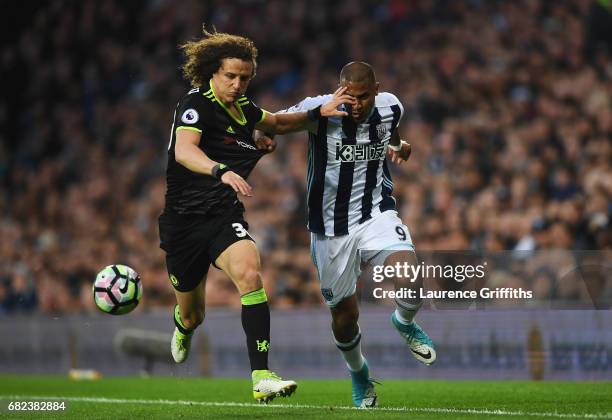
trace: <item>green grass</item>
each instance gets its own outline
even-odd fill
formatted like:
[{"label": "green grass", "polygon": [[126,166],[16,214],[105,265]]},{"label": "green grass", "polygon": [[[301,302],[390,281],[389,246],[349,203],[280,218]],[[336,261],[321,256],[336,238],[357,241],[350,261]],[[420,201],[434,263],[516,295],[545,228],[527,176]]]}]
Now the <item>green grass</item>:
[{"label": "green grass", "polygon": [[[465,419],[505,418],[583,418],[589,415],[593,418],[612,418],[612,382],[569,382],[394,380],[387,380],[377,387],[380,405],[377,410],[350,410],[350,382],[346,380],[301,380],[296,394],[290,398],[277,398],[267,406],[254,404],[250,394],[250,381],[234,379],[203,379],[160,377],[146,379],[133,377],[114,377],[91,381],[77,381],[55,376],[16,376],[2,375],[0,379],[0,417],[13,418],[107,419],[112,418],[246,418],[250,419],[287,418],[399,418],[422,419],[442,418]],[[33,397],[54,397],[67,399],[67,410],[63,412],[7,413],[8,396],[20,396],[21,400]]]}]

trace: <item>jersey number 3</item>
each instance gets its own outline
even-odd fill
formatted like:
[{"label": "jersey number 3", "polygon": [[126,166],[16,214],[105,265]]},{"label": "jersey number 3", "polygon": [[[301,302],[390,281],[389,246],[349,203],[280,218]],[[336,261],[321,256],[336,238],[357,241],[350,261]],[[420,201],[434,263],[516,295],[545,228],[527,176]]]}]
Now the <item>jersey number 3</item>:
[{"label": "jersey number 3", "polygon": [[246,237],[248,234],[248,233],[244,228],[241,223],[233,223],[232,226],[236,232],[236,236],[240,238]]}]

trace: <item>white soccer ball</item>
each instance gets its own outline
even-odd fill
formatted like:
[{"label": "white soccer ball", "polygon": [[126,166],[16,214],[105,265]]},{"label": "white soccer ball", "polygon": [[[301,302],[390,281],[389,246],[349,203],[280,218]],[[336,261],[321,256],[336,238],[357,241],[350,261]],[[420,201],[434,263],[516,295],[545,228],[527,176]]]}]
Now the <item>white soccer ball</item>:
[{"label": "white soccer ball", "polygon": [[114,315],[121,315],[131,312],[138,304],[142,298],[143,290],[139,275],[131,268],[125,265],[116,264],[114,265],[109,265],[99,272],[93,285],[94,300],[97,307],[103,312]]}]

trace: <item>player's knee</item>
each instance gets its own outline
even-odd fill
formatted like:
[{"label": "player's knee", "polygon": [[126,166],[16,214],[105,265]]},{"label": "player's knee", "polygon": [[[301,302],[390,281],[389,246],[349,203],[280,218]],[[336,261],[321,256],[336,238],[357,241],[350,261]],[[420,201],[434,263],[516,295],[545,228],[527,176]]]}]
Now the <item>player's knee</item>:
[{"label": "player's knee", "polygon": [[244,262],[238,264],[234,267],[233,274],[234,278],[242,292],[243,291],[248,291],[255,290],[262,287],[261,276],[260,270],[257,264]]},{"label": "player's knee", "polygon": [[359,317],[359,312],[358,308],[350,308],[338,313],[334,317],[334,322],[338,328],[345,329],[353,329],[357,325]]},{"label": "player's knee", "polygon": [[181,319],[184,325],[187,329],[192,330],[196,328],[203,322],[204,318],[204,311],[193,311],[183,316],[185,317],[181,316]]}]

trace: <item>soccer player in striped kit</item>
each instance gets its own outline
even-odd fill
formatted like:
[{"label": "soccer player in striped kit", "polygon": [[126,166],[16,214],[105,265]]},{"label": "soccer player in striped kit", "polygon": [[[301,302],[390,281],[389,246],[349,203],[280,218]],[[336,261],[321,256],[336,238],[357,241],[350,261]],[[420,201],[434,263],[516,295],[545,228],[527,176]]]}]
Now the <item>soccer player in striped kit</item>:
[{"label": "soccer player in striped kit", "polygon": [[[395,199],[391,196],[393,185],[387,163],[386,155],[399,164],[410,156],[410,145],[399,138],[398,125],[403,113],[403,107],[395,95],[380,91],[372,66],[363,62],[353,62],[345,65],[340,74],[340,89],[335,94],[307,98],[296,105],[279,113],[307,111],[312,117],[305,127],[309,132],[308,165],[308,227],[311,233],[311,254],[318,273],[323,297],[331,311],[334,340],[346,363],[352,378],[352,397],[355,406],[364,408],[375,407],[377,399],[367,362],[361,351],[361,334],[358,323],[359,312],[356,294],[356,282],[361,272],[362,262],[374,265],[393,265],[397,262],[417,263],[414,248],[408,228],[397,215]],[[436,354],[432,341],[413,319],[422,303],[420,299],[395,299],[396,308],[391,317],[392,323],[406,342],[411,352],[416,359],[428,365],[435,361]],[[350,96],[353,101],[340,106],[339,110],[347,112],[346,116],[322,117],[319,112],[321,106],[340,93]],[[274,142],[261,134],[256,134],[258,147],[274,147]],[[421,286],[422,279],[406,286],[416,289]]]}]

